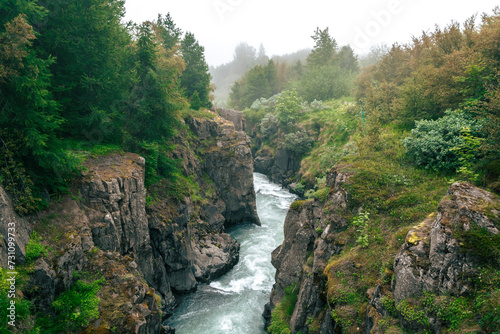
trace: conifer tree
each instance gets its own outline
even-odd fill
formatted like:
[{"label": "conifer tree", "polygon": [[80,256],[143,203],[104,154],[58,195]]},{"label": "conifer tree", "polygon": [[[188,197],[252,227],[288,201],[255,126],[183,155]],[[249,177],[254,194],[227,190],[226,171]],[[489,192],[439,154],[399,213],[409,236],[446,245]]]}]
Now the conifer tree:
[{"label": "conifer tree", "polygon": [[185,89],[185,96],[192,97],[195,92],[198,93],[202,108],[211,108],[210,95],[211,90],[210,85],[211,76],[208,71],[209,69],[204,56],[204,47],[199,44],[192,33],[188,32],[185,35],[181,43],[181,50],[183,58],[186,64],[186,68],[181,77],[181,86]]}]

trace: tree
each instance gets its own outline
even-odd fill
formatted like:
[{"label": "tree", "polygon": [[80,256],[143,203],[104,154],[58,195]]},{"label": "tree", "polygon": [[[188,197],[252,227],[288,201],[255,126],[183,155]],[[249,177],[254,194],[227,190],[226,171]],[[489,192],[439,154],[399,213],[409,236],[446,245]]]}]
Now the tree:
[{"label": "tree", "polygon": [[59,130],[64,121],[59,114],[59,106],[51,94],[51,76],[49,68],[54,62],[54,58],[41,56],[40,48],[36,44],[36,33],[33,28],[34,21],[40,22],[45,18],[46,10],[38,5],[36,1],[22,0],[0,4],[0,125],[0,177],[4,186],[14,197],[14,203],[18,213],[25,214],[37,210],[41,204],[40,189],[55,191],[66,185],[66,180],[76,169],[75,164],[68,151],[60,149]]},{"label": "tree", "polygon": [[185,89],[185,95],[191,97],[196,91],[201,102],[201,106],[205,108],[211,108],[210,95],[211,90],[210,85],[211,76],[208,71],[209,69],[204,56],[204,47],[200,45],[192,33],[187,32],[181,44],[181,48],[182,56],[186,64],[186,68],[181,77],[181,87]]},{"label": "tree", "polygon": [[336,61],[337,61],[341,69],[342,69],[347,73],[358,73],[360,68],[359,67],[359,62],[357,58],[354,53],[353,49],[350,46],[346,45],[348,46],[343,46],[338,53],[336,57]]},{"label": "tree", "polygon": [[166,50],[172,49],[176,44],[180,42],[180,38],[182,33],[181,29],[177,27],[172,18],[169,12],[164,18],[161,14],[159,14],[154,27],[157,31],[157,34],[161,41],[161,43]]},{"label": "tree", "polygon": [[292,126],[295,122],[299,115],[302,108],[302,103],[303,101],[295,90],[282,92],[277,102],[276,106],[276,110],[278,118],[283,125],[288,126]]},{"label": "tree", "polygon": [[58,0],[42,0],[49,10],[64,8],[64,14],[51,15],[42,26],[40,43],[46,54],[54,57],[58,60],[51,67],[54,78],[53,82],[56,99],[60,102],[63,114],[67,121],[64,126],[66,134],[73,137],[84,138],[94,143],[110,140],[119,140],[121,104],[126,100],[134,79],[133,67],[129,62],[132,56],[130,52],[131,38],[127,27],[121,24],[125,12],[123,0],[76,0],[72,1]]},{"label": "tree", "polygon": [[179,45],[167,50],[160,43],[161,38],[155,34],[159,31],[154,28],[155,24],[151,22],[145,22],[137,28],[136,56],[139,64],[137,70],[140,80],[133,90],[131,96],[130,106],[125,118],[125,130],[131,138],[130,145],[134,146],[137,140],[148,142],[168,140],[174,134],[174,130],[177,119],[176,112],[186,106],[186,101],[181,95],[179,77],[185,67],[185,63],[177,51]]},{"label": "tree", "polygon": [[328,27],[323,30],[317,29],[312,37],[315,43],[315,45],[309,56],[307,58],[307,63],[309,67],[322,66],[331,64],[336,54],[337,50],[337,44],[335,40],[329,34]]},{"label": "tree", "polygon": [[195,91],[192,96],[191,99],[191,108],[195,110],[199,110],[201,106],[201,102],[197,91]]}]

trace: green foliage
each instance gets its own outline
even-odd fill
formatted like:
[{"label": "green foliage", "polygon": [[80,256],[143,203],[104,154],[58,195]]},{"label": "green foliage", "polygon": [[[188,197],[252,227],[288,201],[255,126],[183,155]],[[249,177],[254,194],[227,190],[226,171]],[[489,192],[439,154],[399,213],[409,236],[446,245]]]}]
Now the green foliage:
[{"label": "green foliage", "polygon": [[47,256],[47,250],[46,246],[43,246],[40,241],[41,239],[37,234],[35,231],[31,234],[30,240],[26,246],[26,262],[29,264],[33,262],[37,259],[43,256]]},{"label": "green foliage", "polygon": [[298,156],[301,156],[311,150],[314,141],[305,130],[300,130],[300,131],[293,133],[286,134],[283,140],[283,146],[288,150],[294,153]]},{"label": "green foliage", "polygon": [[[458,160],[466,155],[469,160],[474,161],[478,153],[474,149],[478,143],[478,139],[473,139],[472,135],[478,133],[480,129],[479,125],[469,116],[462,112],[456,111],[454,112],[448,111],[445,116],[435,121],[427,120],[417,121],[415,129],[412,130],[411,136],[404,139],[403,143],[407,150],[407,154],[414,163],[427,169],[430,169],[449,172],[457,170],[464,161]],[[464,128],[467,129],[468,138],[463,131]],[[459,151],[462,156],[458,155]]]},{"label": "green foliage", "polygon": [[[4,291],[1,291],[0,296],[0,316],[3,320],[0,324],[0,334],[10,334],[15,333],[32,334],[36,334],[40,333],[39,329],[33,325],[32,309],[33,309],[32,303],[26,299],[18,298],[10,299]],[[8,320],[7,316],[10,314],[8,309],[11,305],[11,300],[15,300],[15,321],[16,327],[13,328],[12,326],[8,325]]]},{"label": "green foliage", "polygon": [[269,137],[273,135],[278,131],[279,121],[277,117],[273,114],[272,113],[268,113],[262,119],[260,123],[260,131],[264,137]]},{"label": "green foliage", "polygon": [[383,296],[380,301],[384,309],[388,311],[391,316],[395,317],[399,316],[398,315],[394,299],[390,297],[386,296]]},{"label": "green foliage", "polygon": [[201,101],[199,95],[197,91],[195,91],[191,97],[191,108],[195,110],[199,110],[201,107]]},{"label": "green foliage", "polygon": [[200,107],[211,108],[210,95],[211,88],[210,87],[211,76],[207,69],[209,69],[204,56],[204,47],[199,44],[192,33],[187,32],[181,42],[181,48],[182,56],[186,64],[186,68],[180,78],[181,86],[185,91],[186,96],[191,97],[192,108],[198,111],[196,97],[198,96]]},{"label": "green foliage", "polygon": [[428,327],[429,323],[428,319],[424,310],[418,306],[410,304],[408,300],[403,300],[396,304],[396,309],[401,315],[405,320],[411,323],[415,323],[423,327]]},{"label": "green foliage", "polygon": [[297,89],[301,97],[303,97],[306,101],[335,99],[350,95],[352,88],[355,76],[351,74],[346,74],[343,69],[334,64],[327,66],[320,66],[309,69],[300,79]]},{"label": "green foliage", "polygon": [[471,317],[470,307],[468,304],[467,299],[463,297],[443,298],[444,297],[437,298],[433,295],[429,293],[426,292],[421,304],[426,308],[427,313],[435,315],[445,324],[451,329],[458,329],[463,322],[465,320]]},{"label": "green foliage", "polygon": [[461,245],[461,251],[472,255],[484,265],[488,265],[500,267],[500,235],[496,235],[491,233],[487,230],[473,223],[471,227],[468,231],[462,230],[455,231],[455,236]]},{"label": "green foliage", "polygon": [[461,178],[465,181],[474,182],[478,180],[479,174],[474,173],[473,169],[474,167],[474,163],[478,154],[478,150],[484,140],[483,138],[474,137],[471,133],[471,129],[465,126],[461,131],[460,136],[462,140],[457,147],[450,149],[457,153],[460,166],[456,172],[458,173]]},{"label": "green foliage", "polygon": [[120,23],[125,13],[124,2],[119,0],[78,0],[63,4],[59,1],[50,1],[42,0],[41,3],[51,12],[58,12],[64,8],[64,14],[49,15],[44,23],[43,33],[38,38],[45,54],[52,55],[58,59],[51,68],[53,76],[52,85],[55,91],[55,97],[61,106],[67,121],[64,125],[65,134],[74,137],[97,141],[108,140],[118,141],[121,134],[120,120],[122,106],[135,79],[133,69],[130,63],[131,51],[131,36],[126,26]]},{"label": "green foliage", "polygon": [[332,63],[336,54],[337,50],[337,44],[335,40],[330,36],[328,27],[322,30],[318,27],[312,37],[315,43],[314,47],[307,59],[308,66],[313,67],[328,65]]},{"label": "green foliage", "polygon": [[302,207],[307,201],[308,200],[296,200],[291,204],[290,209],[294,210],[295,211],[300,211]]},{"label": "green foliage", "polygon": [[6,191],[13,195],[13,200],[14,208],[18,214],[23,215],[37,211],[40,207],[42,200],[34,195],[35,190],[34,185],[31,179],[27,174],[23,164],[15,159],[16,157],[14,153],[18,148],[19,150],[22,142],[18,136],[17,141],[11,137],[11,140],[6,142],[2,139],[0,149],[0,161],[2,161],[2,167],[0,170],[0,179]]},{"label": "green foliage", "polygon": [[163,145],[156,142],[143,142],[136,142],[138,147],[134,150],[145,158],[146,162],[145,175],[146,173],[145,179],[146,187],[160,181],[163,178],[171,178],[175,179],[174,175],[178,172],[178,166],[179,162],[169,157],[168,154],[172,148],[164,144]]},{"label": "green foliage", "polygon": [[252,107],[254,101],[263,98],[268,98],[278,93],[277,78],[277,71],[275,63],[270,59],[266,65],[257,65],[251,69],[238,81],[233,84],[230,95],[231,103],[235,108],[242,109]]},{"label": "green foliage", "polygon": [[289,323],[291,316],[293,312],[298,298],[299,286],[297,283],[293,283],[292,285],[286,288],[285,287],[284,296],[280,303],[276,306],[272,312],[271,317],[271,325],[267,328],[268,333],[273,334],[291,334]]},{"label": "green foliage", "polygon": [[2,162],[1,175],[3,185],[13,194],[17,212],[23,214],[31,213],[44,207],[39,194],[40,190],[58,191],[67,185],[67,180],[76,171],[76,167],[68,153],[59,147],[60,143],[57,133],[64,121],[58,112],[59,106],[51,93],[51,74],[49,69],[54,63],[54,57],[41,55],[40,43],[34,41],[39,36],[33,29],[33,25],[46,19],[47,11],[35,1],[9,1],[0,7],[0,110],[0,157]]},{"label": "green foliage", "polygon": [[364,211],[366,212],[360,212],[358,216],[354,217],[352,224],[356,227],[356,231],[358,234],[356,241],[357,244],[364,248],[368,247],[369,243],[368,228],[369,220],[370,220],[369,216],[369,212]]},{"label": "green foliage", "polygon": [[106,281],[102,278],[91,282],[87,282],[83,280],[79,280],[67,291],[60,294],[52,304],[57,313],[56,319],[51,321],[48,329],[60,332],[72,333],[83,327],[88,325],[91,321],[99,317],[98,305],[100,300],[97,296],[102,284]]},{"label": "green foliage", "polygon": [[282,92],[277,101],[275,109],[276,109],[277,116],[282,125],[286,126],[290,126],[294,125],[299,116],[302,109],[302,104],[303,100],[299,96],[296,90],[290,90]]}]

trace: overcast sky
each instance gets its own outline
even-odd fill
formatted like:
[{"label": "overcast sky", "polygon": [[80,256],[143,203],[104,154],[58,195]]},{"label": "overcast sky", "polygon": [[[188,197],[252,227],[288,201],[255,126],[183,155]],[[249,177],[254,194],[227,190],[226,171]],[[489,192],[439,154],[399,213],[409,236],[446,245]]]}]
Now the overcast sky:
[{"label": "overcast sky", "polygon": [[432,30],[436,24],[444,26],[454,20],[462,23],[473,14],[492,13],[493,8],[498,5],[498,0],[475,0],[471,1],[449,0],[320,0],[297,1],[284,0],[126,0],[126,19],[138,22],[155,19],[159,13],[165,14],[170,12],[176,24],[184,31],[191,31],[204,47],[208,65],[217,65],[231,61],[235,46],[242,41],[258,48],[262,42],[268,56],[288,53],[305,48],[312,48],[314,44],[311,36],[317,27],[324,28],[329,27],[330,35],[336,39],[339,45],[350,44],[358,54],[367,53],[372,45],[384,43],[390,45],[395,42],[405,43],[409,41],[412,35],[420,35],[422,31]]}]

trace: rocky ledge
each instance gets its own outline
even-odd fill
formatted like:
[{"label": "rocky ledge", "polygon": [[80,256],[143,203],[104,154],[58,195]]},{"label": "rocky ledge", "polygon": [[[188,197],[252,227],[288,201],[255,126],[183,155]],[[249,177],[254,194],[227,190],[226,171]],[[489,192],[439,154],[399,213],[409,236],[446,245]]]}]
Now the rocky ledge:
[{"label": "rocky ledge", "polygon": [[[236,131],[232,123],[216,116],[212,119],[189,119],[188,124],[193,134],[177,137],[173,157],[184,161],[182,168],[185,177],[196,184],[197,198],[172,198],[161,185],[171,181],[165,180],[147,190],[145,186],[145,159],[134,153],[115,154],[90,158],[85,163],[85,171],[79,180],[74,180],[71,195],[65,195],[52,202],[48,209],[31,217],[21,218],[15,214],[10,196],[0,187],[0,218],[3,231],[9,222],[15,222],[19,236],[16,251],[19,262],[24,262],[26,246],[34,229],[42,242],[50,251],[33,263],[26,297],[33,301],[38,311],[46,315],[55,315],[52,305],[59,295],[73,286],[83,274],[105,279],[98,294],[100,316],[89,325],[84,333],[111,333],[111,329],[120,328],[120,333],[169,333],[173,330],[162,326],[163,319],[172,313],[176,305],[176,295],[193,291],[199,282],[208,282],[222,275],[237,263],[239,256],[239,243],[224,232],[226,227],[245,222],[260,224],[256,210],[253,183],[253,165],[249,138],[242,132]],[[0,251],[5,256],[6,247],[0,247]],[[146,196],[154,198],[146,205]]]}]

